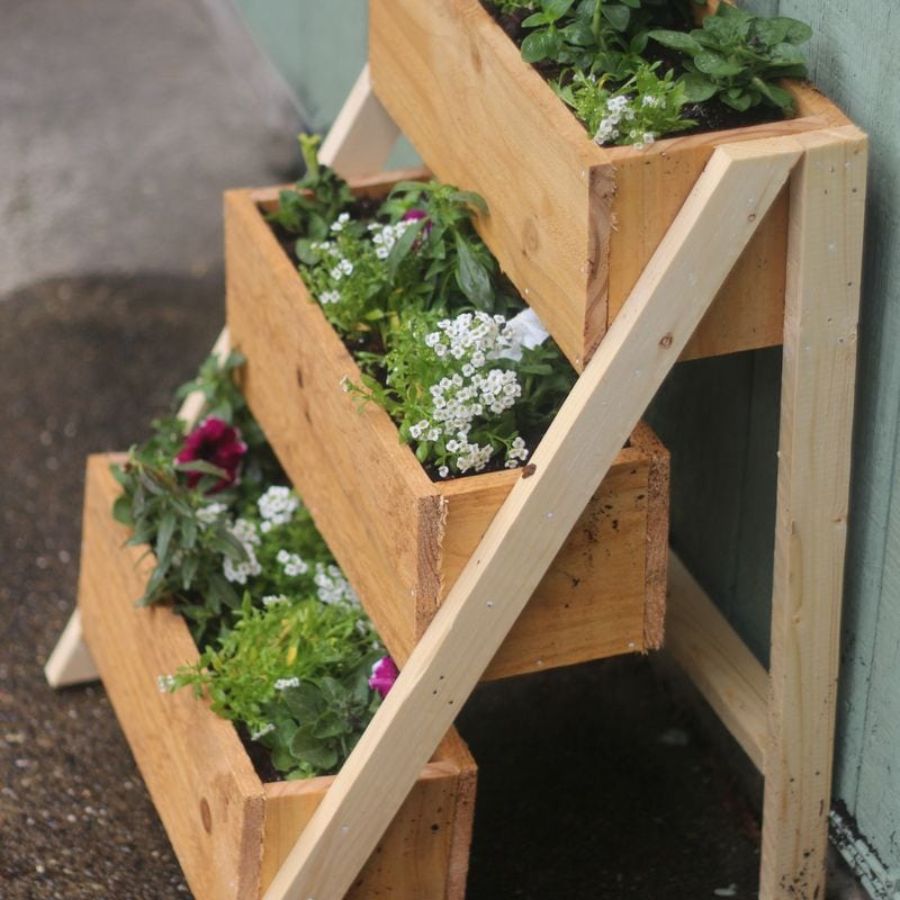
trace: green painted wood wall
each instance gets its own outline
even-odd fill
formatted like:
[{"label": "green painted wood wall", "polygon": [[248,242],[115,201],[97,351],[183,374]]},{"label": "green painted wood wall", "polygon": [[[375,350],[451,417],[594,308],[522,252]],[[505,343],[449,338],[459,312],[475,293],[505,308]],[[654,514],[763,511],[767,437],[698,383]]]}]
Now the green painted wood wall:
[{"label": "green painted wood wall", "polygon": [[[860,354],[858,406],[835,790],[886,868],[900,875],[900,488],[900,164],[900,0],[747,0],[756,11],[793,15],[811,22],[816,32],[809,52],[813,79],[871,136],[872,148]],[[781,352],[774,350],[679,365],[653,405],[652,420],[673,453],[673,538],[676,545],[763,661],[767,652]],[[365,0],[237,0],[256,36],[300,98],[315,128],[324,130],[338,110],[365,57]]]}]

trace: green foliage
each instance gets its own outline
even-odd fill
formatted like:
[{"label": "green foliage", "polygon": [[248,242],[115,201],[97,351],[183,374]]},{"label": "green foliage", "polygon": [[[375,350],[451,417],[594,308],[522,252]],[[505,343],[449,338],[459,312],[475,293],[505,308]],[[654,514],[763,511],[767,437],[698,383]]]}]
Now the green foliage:
[{"label": "green foliage", "polygon": [[330,241],[299,240],[296,248],[303,278],[322,305],[327,319],[347,339],[376,336],[374,346],[386,347],[399,318],[417,312],[440,311],[444,313],[471,306],[488,311],[503,311],[511,302],[507,288],[489,251],[476,235],[472,223],[472,215],[488,213],[483,200],[476,194],[438,183],[405,182],[397,185],[373,220],[356,220],[347,211],[330,225]]},{"label": "green foliage", "polygon": [[385,653],[364,614],[354,606],[342,604],[327,605],[303,594],[280,597],[263,609],[254,606],[248,593],[243,599],[233,628],[214,646],[207,647],[195,665],[182,668],[170,679],[162,679],[161,686],[171,690],[190,685],[197,696],[208,697],[216,714],[246,726],[252,737],[271,750],[273,766],[291,779],[334,772],[346,759],[381,701],[367,685],[373,663]]},{"label": "green foliage", "polygon": [[339,214],[352,204],[353,198],[348,186],[331,168],[320,163],[317,154],[321,139],[318,135],[299,135],[302,154],[306,165],[306,173],[293,189],[280,192],[278,208],[268,216],[269,220],[279,225],[291,234],[304,236],[314,240],[322,240],[327,236],[329,227]]},{"label": "green foliage", "polygon": [[783,77],[802,77],[806,75],[805,57],[798,47],[811,37],[811,29],[804,23],[788,17],[760,18],[723,2],[715,14],[704,19],[703,26],[688,33],[665,30],[650,31],[651,39],[683,55],[687,72],[683,79],[689,100],[699,102],[715,97],[736,110],[744,111],[761,103],[789,112],[792,108],[792,100],[788,92],[773,82]]},{"label": "green foliage", "polygon": [[493,6],[500,12],[506,15],[511,15],[517,13],[534,10],[537,0],[493,0]]},{"label": "green foliage", "polygon": [[553,85],[557,93],[586,125],[598,143],[608,143],[645,146],[665,135],[686,130],[696,123],[680,114],[687,100],[687,92],[681,80],[676,80],[671,70],[661,79],[656,72],[658,65],[642,64],[630,79],[613,91],[608,90],[603,80],[577,72],[571,82],[564,87]]}]

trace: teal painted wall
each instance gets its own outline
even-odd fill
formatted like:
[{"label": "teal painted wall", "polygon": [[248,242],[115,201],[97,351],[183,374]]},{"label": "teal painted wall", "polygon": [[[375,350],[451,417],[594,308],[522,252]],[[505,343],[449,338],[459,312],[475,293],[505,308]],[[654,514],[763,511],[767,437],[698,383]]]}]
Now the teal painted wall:
[{"label": "teal painted wall", "polygon": [[[900,872],[900,490],[896,489],[900,467],[900,189],[900,2],[893,0],[747,0],[758,11],[795,15],[812,23],[816,33],[810,53],[813,78],[873,139],[860,348],[859,392],[841,684],[836,791],[887,868]],[[772,350],[679,365],[653,405],[652,419],[673,453],[673,540],[719,603],[764,662],[768,639],[780,352]],[[365,0],[236,0],[256,36],[301,99],[315,128],[326,130],[365,59]]]}]

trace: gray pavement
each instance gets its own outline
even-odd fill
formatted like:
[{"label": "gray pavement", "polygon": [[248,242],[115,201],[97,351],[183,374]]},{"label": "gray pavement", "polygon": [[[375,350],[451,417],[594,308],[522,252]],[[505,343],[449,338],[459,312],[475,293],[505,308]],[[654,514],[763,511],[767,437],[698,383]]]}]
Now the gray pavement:
[{"label": "gray pavement", "polygon": [[0,295],[48,277],[142,271],[203,273],[221,265],[221,191],[227,187],[268,184],[285,179],[296,159],[294,136],[300,128],[300,118],[289,93],[248,39],[241,40],[224,0],[1,0],[0,5],[0,251]]}]

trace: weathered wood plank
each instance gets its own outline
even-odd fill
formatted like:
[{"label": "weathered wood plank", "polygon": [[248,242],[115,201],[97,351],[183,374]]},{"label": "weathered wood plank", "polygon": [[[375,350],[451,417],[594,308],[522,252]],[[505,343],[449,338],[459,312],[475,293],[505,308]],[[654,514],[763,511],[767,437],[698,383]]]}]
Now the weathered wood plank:
[{"label": "weathered wood plank", "polygon": [[410,789],[414,777],[481,676],[619,450],[695,328],[800,154],[794,142],[765,141],[719,148],[636,287],[635,291],[534,455],[535,475],[518,481],[427,633],[423,637],[388,697],[268,891],[269,900],[285,897],[331,900],[342,895]]}]

